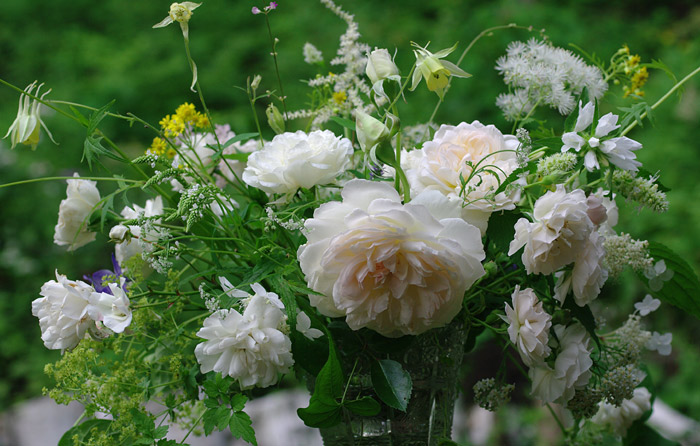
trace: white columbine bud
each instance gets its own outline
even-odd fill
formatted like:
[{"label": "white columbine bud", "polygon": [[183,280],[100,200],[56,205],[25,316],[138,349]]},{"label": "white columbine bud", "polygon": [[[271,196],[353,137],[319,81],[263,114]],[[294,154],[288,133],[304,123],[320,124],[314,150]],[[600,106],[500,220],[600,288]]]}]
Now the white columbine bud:
[{"label": "white columbine bud", "polygon": [[389,79],[400,83],[401,79],[398,68],[394,63],[390,54],[386,49],[376,49],[368,55],[368,60],[366,68],[366,73],[372,83],[372,87],[375,93],[381,97],[387,98],[383,88],[383,81]]},{"label": "white columbine bud", "polygon": [[368,152],[376,145],[390,134],[390,131],[385,124],[368,114],[358,109],[355,113],[356,119],[356,130],[359,144],[364,152]]}]

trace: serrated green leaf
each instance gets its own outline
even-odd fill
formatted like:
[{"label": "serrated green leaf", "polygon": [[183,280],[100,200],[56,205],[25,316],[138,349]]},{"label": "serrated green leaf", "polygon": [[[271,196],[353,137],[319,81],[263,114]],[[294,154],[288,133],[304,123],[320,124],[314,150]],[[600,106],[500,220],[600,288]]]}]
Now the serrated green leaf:
[{"label": "serrated green leaf", "polygon": [[356,125],[353,121],[335,116],[332,116],[330,119],[343,127],[347,128],[354,132],[356,131]]},{"label": "serrated green leaf", "polygon": [[205,408],[206,407],[210,409],[214,409],[218,408],[221,405],[217,398],[206,398],[204,401]]},{"label": "serrated green leaf", "polygon": [[412,392],[412,381],[410,376],[398,362],[392,360],[384,359],[373,362],[371,368],[371,380],[376,393],[382,401],[391,407],[405,412]]},{"label": "serrated green leaf", "polygon": [[231,397],[230,402],[232,411],[237,412],[241,411],[244,408],[247,401],[247,397],[243,394],[236,394]]},{"label": "serrated green leaf", "polygon": [[333,341],[329,337],[329,354],[328,359],[316,378],[314,392],[310,399],[308,408],[301,408],[297,410],[299,416],[307,426],[314,427],[330,427],[339,423],[341,419],[341,409],[339,404],[336,399],[342,397],[344,388],[344,381],[341,367]]},{"label": "serrated green leaf", "polygon": [[352,412],[358,415],[363,416],[373,416],[379,413],[381,406],[376,400],[369,396],[364,397],[356,400],[350,401],[345,401],[343,405],[345,407]]},{"label": "serrated green leaf", "polygon": [[204,412],[202,419],[205,435],[209,435],[213,431],[217,424],[217,420],[216,409],[209,409]]},{"label": "serrated green leaf", "polygon": [[162,425],[158,427],[157,427],[154,432],[153,439],[158,439],[162,438],[168,433],[169,427],[168,425]]},{"label": "serrated green leaf", "polygon": [[[664,260],[667,270],[673,270],[673,275],[670,280],[663,282],[663,286],[659,291],[647,290],[652,296],[664,302],[669,303],[694,316],[700,319],[700,296],[697,291],[700,290],[700,281],[693,270],[686,261],[676,254],[669,248],[660,243],[651,241],[649,243],[649,252],[656,262],[660,260]],[[637,275],[647,284],[647,279],[641,274]]]},{"label": "serrated green leaf", "polygon": [[107,104],[99,109],[96,110],[91,114],[87,128],[87,133],[92,134],[96,129],[99,124],[104,118],[107,114],[107,110],[116,102],[113,100]]},{"label": "serrated green leaf", "polygon": [[254,431],[251,425],[252,423],[250,417],[244,412],[239,411],[232,414],[229,425],[231,433],[234,437],[242,439],[250,444],[257,446],[257,442]]},{"label": "serrated green leaf", "polygon": [[215,412],[215,419],[216,425],[219,431],[223,430],[228,426],[231,415],[231,411],[228,407],[222,406],[214,410]]},{"label": "serrated green leaf", "polygon": [[108,430],[112,422],[111,420],[93,419],[92,420],[88,420],[66,431],[59,441],[57,446],[73,446],[73,436],[77,435],[80,442],[85,442],[90,438],[92,429],[95,428],[100,431]]}]

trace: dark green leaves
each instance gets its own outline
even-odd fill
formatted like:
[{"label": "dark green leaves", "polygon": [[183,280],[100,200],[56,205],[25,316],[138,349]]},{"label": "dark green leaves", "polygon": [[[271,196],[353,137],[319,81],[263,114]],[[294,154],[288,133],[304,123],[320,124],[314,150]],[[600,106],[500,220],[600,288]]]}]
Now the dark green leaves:
[{"label": "dark green leaves", "polygon": [[343,127],[344,127],[354,132],[356,131],[356,125],[353,121],[335,116],[332,116],[330,119]]},{"label": "dark green leaves", "polygon": [[391,360],[380,360],[372,363],[371,374],[371,378],[375,391],[381,400],[389,406],[405,412],[411,395],[412,387],[412,381],[410,376],[402,367],[398,362]]},{"label": "dark green leaves", "polygon": [[109,428],[112,422],[111,420],[91,419],[71,428],[66,432],[64,434],[59,441],[57,446],[73,446],[73,436],[77,435],[80,442],[86,442],[95,431],[103,431]]},{"label": "dark green leaves", "polygon": [[87,123],[87,136],[84,145],[83,155],[81,161],[86,160],[91,170],[93,161],[99,161],[99,156],[105,156],[124,162],[125,160],[103,146],[101,140],[102,142],[103,137],[98,135],[97,127],[107,114],[107,110],[114,104],[114,100],[108,104],[97,110],[92,113],[88,122]]},{"label": "dark green leaves", "polygon": [[240,438],[249,443],[258,446],[250,418],[243,410],[248,397],[239,393],[232,394],[230,390],[233,381],[229,378],[223,378],[218,372],[207,379],[202,385],[207,396],[203,403],[207,409],[202,416],[205,434],[209,435],[215,428],[220,431],[228,427],[234,437]]},{"label": "dark green leaves", "polygon": [[658,291],[649,290],[650,294],[662,301],[669,303],[694,316],[700,319],[700,298],[698,294],[700,287],[700,281],[689,264],[670,249],[662,244],[650,241],[649,244],[649,251],[655,262],[664,260],[667,270],[673,270],[673,275],[670,280],[663,282],[663,287]]},{"label": "dark green leaves", "polygon": [[507,253],[511,242],[514,238],[515,230],[515,223],[523,216],[512,212],[502,212],[501,214],[495,213],[491,215],[486,234],[489,240],[496,246],[497,250]]}]

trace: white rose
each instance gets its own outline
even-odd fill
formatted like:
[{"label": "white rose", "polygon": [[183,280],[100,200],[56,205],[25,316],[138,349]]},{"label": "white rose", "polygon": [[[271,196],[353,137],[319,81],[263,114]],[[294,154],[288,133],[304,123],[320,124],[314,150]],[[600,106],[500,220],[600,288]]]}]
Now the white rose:
[{"label": "white rose", "polygon": [[[432,141],[426,142],[420,150],[409,151],[402,158],[402,167],[405,171],[413,194],[417,194],[424,190],[437,190],[448,196],[462,199],[466,204],[464,217],[471,223],[478,227],[483,234],[486,229],[489,216],[494,210],[513,209],[520,195],[517,189],[510,193],[503,192],[493,195],[500,183],[518,167],[515,151],[520,143],[514,135],[504,135],[493,125],[484,126],[478,120],[470,124],[463,122],[457,126],[443,125],[437,131]],[[478,168],[492,166],[489,170],[473,177],[463,190],[459,175],[466,180],[480,161]]]},{"label": "white rose", "polygon": [[[422,333],[431,328],[445,326],[461,310],[464,293],[485,272],[480,262],[485,258],[479,230],[458,218],[435,218],[425,206],[413,202],[403,205],[397,192],[388,184],[361,180],[350,180],[342,191],[343,201],[322,204],[305,224],[308,242],[298,249],[298,258],[309,287],[322,295],[310,294],[310,301],[322,314],[332,317],[346,316],[347,324],[355,330],[366,326],[388,337]],[[448,208],[445,215],[454,214],[454,208]],[[415,201],[421,203],[420,195]]]},{"label": "white rose", "polygon": [[[54,242],[59,246],[68,245],[68,251],[74,250],[94,240],[97,234],[87,231],[87,226],[89,222],[89,218],[93,210],[98,204],[100,200],[100,195],[95,181],[76,179],[67,180],[67,198],[61,201],[59,208],[58,222],[55,227]],[[73,177],[79,177],[77,171]]]},{"label": "white rose", "polygon": [[84,336],[92,321],[88,315],[87,309],[90,294],[95,291],[93,287],[82,281],[71,281],[56,271],[56,281],[52,280],[47,282],[42,286],[40,294],[41,298],[35,299],[32,303],[32,314],[39,319],[43,342],[47,348],[64,350],[74,348]]},{"label": "white rose", "polygon": [[506,320],[510,323],[508,333],[511,341],[516,347],[524,363],[529,366],[542,362],[551,352],[548,344],[548,335],[551,325],[551,316],[543,310],[543,306],[531,288],[521,290],[517,285],[512,296],[513,308],[506,304],[505,311],[507,316]]},{"label": "white rose", "polygon": [[350,140],[338,137],[328,130],[314,131],[308,134],[301,131],[294,133],[288,132],[275,136],[271,142],[266,143],[263,149],[250,155],[247,166],[243,172],[243,182],[269,193],[293,194],[300,188],[310,188],[315,185],[329,184],[335,181],[336,177],[351,167],[353,150]]},{"label": "white rose", "polygon": [[256,387],[267,387],[277,383],[280,373],[288,373],[294,362],[291,352],[291,340],[279,328],[286,324],[284,312],[269,300],[265,289],[254,283],[255,296],[250,296],[243,314],[233,310],[220,310],[205,319],[203,328],[198,331],[197,336],[206,340],[195,347],[195,355],[203,373],[214,371],[238,380],[242,389]]},{"label": "white rose", "polygon": [[617,407],[605,402],[599,403],[599,411],[592,417],[591,421],[597,424],[610,426],[615,433],[620,436],[624,435],[633,422],[641,417],[647,411],[651,409],[651,395],[647,388],[642,387],[634,388],[634,395],[632,399],[624,400],[621,406]]},{"label": "white rose", "polygon": [[[125,261],[135,256],[139,256],[144,252],[150,252],[153,248],[153,243],[157,241],[160,236],[160,231],[156,228],[152,228],[144,232],[140,226],[131,224],[128,228],[133,237],[115,245],[115,255],[119,265],[123,265]],[[121,215],[127,219],[137,219],[143,217],[154,217],[163,213],[163,206],[162,197],[159,196],[154,199],[147,200],[144,207],[136,205],[132,207],[126,207],[121,211]],[[160,223],[160,220],[155,221]]]},{"label": "white rose", "polygon": [[603,263],[605,252],[603,245],[603,237],[598,232],[594,231],[589,235],[589,240],[576,257],[573,269],[570,273],[559,272],[554,274],[558,279],[555,289],[555,298],[563,304],[569,290],[573,289],[574,298],[577,305],[583,307],[598,297],[601,289],[608,277],[608,271],[604,268]]},{"label": "white rose", "polygon": [[122,333],[132,320],[132,314],[130,306],[130,302],[123,288],[119,284],[113,283],[108,284],[111,293],[103,292],[92,292],[89,297],[88,314],[94,321],[100,322],[115,333]]},{"label": "white rose", "polygon": [[512,255],[525,245],[522,259],[528,274],[549,274],[573,262],[588,241],[590,234],[593,230],[594,226],[587,214],[588,210],[587,198],[582,190],[575,190],[568,194],[562,185],[558,185],[556,191],[550,191],[538,199],[534,206],[533,214],[535,222],[531,223],[525,218],[519,219],[515,226],[515,239],[511,242],[508,255]]},{"label": "white rose", "polygon": [[593,363],[590,357],[591,352],[590,337],[583,326],[578,323],[566,327],[559,325],[553,327],[559,341],[559,352],[556,358],[553,368],[545,364],[534,367],[529,370],[529,375],[532,381],[532,394],[536,396],[545,402],[555,402],[563,405],[573,397],[577,388],[585,387],[590,379],[592,373],[590,369]]}]

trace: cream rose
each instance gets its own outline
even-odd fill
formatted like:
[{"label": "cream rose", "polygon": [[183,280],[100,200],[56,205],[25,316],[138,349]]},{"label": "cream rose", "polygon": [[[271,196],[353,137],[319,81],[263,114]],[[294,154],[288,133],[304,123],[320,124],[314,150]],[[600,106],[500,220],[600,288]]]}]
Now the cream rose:
[{"label": "cream rose", "polygon": [[508,333],[511,341],[516,347],[521,358],[526,365],[531,366],[537,363],[541,363],[550,354],[551,350],[547,344],[549,331],[551,325],[551,316],[543,310],[543,306],[531,288],[521,290],[517,284],[512,297],[513,308],[506,304],[505,310],[506,314],[506,321],[509,322]]},{"label": "cream rose", "polygon": [[577,256],[575,260],[574,266],[571,272],[561,272],[555,273],[558,280],[555,289],[555,298],[563,304],[569,291],[573,290],[575,301],[577,305],[583,307],[598,297],[601,289],[608,277],[608,271],[604,268],[603,263],[605,252],[603,245],[603,237],[598,232],[594,231],[590,234],[589,239]]},{"label": "cream rose", "polygon": [[562,185],[558,185],[556,191],[550,191],[538,199],[534,205],[533,216],[535,221],[531,222],[524,218],[519,219],[515,225],[515,239],[511,242],[508,255],[512,255],[525,245],[522,259],[528,274],[549,274],[573,262],[585,246],[594,227],[588,215],[588,209],[587,198],[583,191],[578,189],[568,194]]},{"label": "cream rose", "polygon": [[[425,190],[437,190],[447,196],[463,199],[466,204],[463,217],[479,228],[482,234],[485,232],[490,214],[495,210],[513,209],[520,195],[517,189],[509,193],[493,194],[499,186],[499,181],[502,181],[518,167],[515,151],[520,143],[514,135],[504,135],[493,125],[484,126],[478,120],[470,124],[463,122],[456,126],[442,125],[435,134],[433,140],[426,142],[420,150],[409,151],[402,159],[402,165],[410,184],[413,195]],[[460,176],[466,180],[479,162],[477,169],[490,165],[489,172],[483,172],[473,177],[462,191]]]},{"label": "cream rose", "polygon": [[[58,222],[55,227],[54,242],[61,246],[68,245],[68,252],[83,246],[91,241],[95,240],[96,234],[87,230],[88,220],[93,210],[98,204],[100,200],[100,194],[96,186],[96,182],[87,180],[75,179],[67,180],[67,198],[61,201],[59,208]],[[74,175],[77,179],[79,176],[77,172]]]},{"label": "cream rose", "polygon": [[300,188],[309,188],[313,186],[333,183],[337,177],[351,167],[353,150],[350,140],[338,137],[328,130],[305,133],[299,130],[295,133],[288,132],[275,136],[271,142],[266,143],[262,149],[251,154],[242,175],[243,182],[269,193],[293,194]]},{"label": "cream rose", "polygon": [[324,316],[344,317],[352,330],[367,327],[389,337],[420,333],[449,323],[460,310],[465,291],[485,273],[481,263],[485,256],[479,231],[455,215],[455,208],[448,205],[437,219],[421,202],[422,197],[416,197],[415,202],[403,205],[398,194],[389,184],[362,180],[350,180],[342,191],[342,202],[325,203],[316,210],[313,218],[305,222],[308,242],[298,249],[298,258],[309,287],[322,295],[310,294],[310,301]]}]

